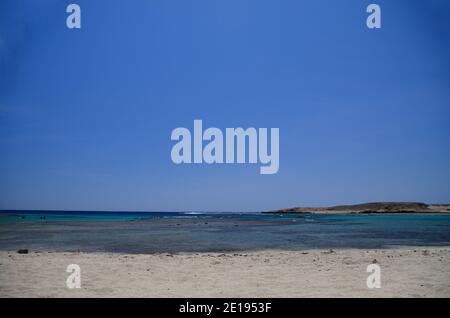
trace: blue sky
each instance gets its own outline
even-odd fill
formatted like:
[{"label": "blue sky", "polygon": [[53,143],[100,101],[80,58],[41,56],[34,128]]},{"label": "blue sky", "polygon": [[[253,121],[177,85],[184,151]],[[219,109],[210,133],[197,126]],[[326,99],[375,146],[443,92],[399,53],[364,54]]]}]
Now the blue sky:
[{"label": "blue sky", "polygon": [[[0,209],[35,209],[181,211],[185,210],[244,211],[376,201],[405,201],[450,202],[450,25],[450,2],[443,0],[400,0],[396,1],[330,0],[233,0],[33,1],[6,0],[0,3]],[[280,171],[274,175],[259,175],[259,165],[174,165],[170,157],[172,129],[180,126],[192,129],[194,119],[202,119],[204,127],[280,127]],[[67,30],[65,7],[72,2],[79,3],[82,11],[82,30]],[[366,7],[374,1],[382,7],[382,30],[369,30],[366,26]]]}]

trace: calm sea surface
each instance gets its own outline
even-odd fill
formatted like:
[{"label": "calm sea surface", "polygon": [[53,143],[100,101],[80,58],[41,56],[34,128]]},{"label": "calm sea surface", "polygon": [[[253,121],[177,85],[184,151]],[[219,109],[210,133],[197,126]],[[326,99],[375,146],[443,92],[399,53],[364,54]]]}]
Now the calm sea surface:
[{"label": "calm sea surface", "polygon": [[450,245],[450,215],[438,214],[384,214],[352,215],[348,214],[336,215],[273,215],[254,213],[179,213],[163,212],[159,213],[105,212],[66,212],[30,211],[0,211],[0,250],[14,250],[27,247],[31,251],[66,251],[138,253],[175,252],[213,252],[270,249],[295,250],[326,248],[362,248],[386,248],[400,246],[439,246]]}]

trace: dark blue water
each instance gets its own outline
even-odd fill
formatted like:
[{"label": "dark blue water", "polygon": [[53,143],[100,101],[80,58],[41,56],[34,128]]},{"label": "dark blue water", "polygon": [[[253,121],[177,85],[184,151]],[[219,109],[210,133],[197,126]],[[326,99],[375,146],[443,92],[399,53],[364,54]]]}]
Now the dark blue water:
[{"label": "dark blue water", "polygon": [[270,249],[295,250],[326,248],[386,248],[400,246],[441,246],[450,245],[450,214],[381,214],[301,215],[275,215],[255,213],[181,213],[159,212],[146,213],[142,212],[95,212],[1,211],[0,216],[0,250],[15,250],[21,248],[27,248],[33,251],[64,251],[142,253],[169,252],[210,252]]},{"label": "dark blue water", "polygon": [[105,212],[71,211],[8,211],[4,210],[0,212],[0,224],[4,223],[27,222],[33,222],[42,220],[51,221],[123,221],[141,219],[148,219],[168,217],[180,217],[194,215],[202,215],[195,212],[186,212],[182,213],[178,212]]}]

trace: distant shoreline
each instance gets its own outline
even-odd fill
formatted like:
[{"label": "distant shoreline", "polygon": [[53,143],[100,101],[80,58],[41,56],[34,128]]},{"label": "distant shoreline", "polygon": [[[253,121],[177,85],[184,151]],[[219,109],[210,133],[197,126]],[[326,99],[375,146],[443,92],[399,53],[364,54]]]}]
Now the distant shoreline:
[{"label": "distant shoreline", "polygon": [[168,213],[179,214],[232,214],[317,214],[403,214],[414,213],[419,214],[446,213],[450,213],[450,203],[440,204],[430,204],[418,202],[372,202],[367,203],[348,205],[342,205],[326,207],[295,207],[276,210],[240,211],[206,211],[202,210],[194,211],[162,211],[140,210],[90,210],[38,209],[29,210],[27,209],[0,209],[0,214],[22,213],[31,214],[56,214],[60,213],[69,214],[108,214],[112,215],[127,214],[143,215],[146,214],[164,214]]},{"label": "distant shoreline", "polygon": [[401,214],[420,213],[424,214],[439,213],[450,213],[450,204],[429,204],[417,202],[370,202],[372,203],[367,203],[351,205],[344,205],[328,207],[299,207],[268,211],[264,211],[261,213],[272,214]]}]

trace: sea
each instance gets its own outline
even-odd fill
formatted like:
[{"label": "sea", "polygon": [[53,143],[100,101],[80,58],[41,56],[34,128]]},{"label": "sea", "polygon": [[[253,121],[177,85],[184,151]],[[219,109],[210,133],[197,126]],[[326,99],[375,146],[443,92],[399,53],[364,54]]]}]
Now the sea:
[{"label": "sea", "polygon": [[27,211],[10,211],[2,210],[0,214],[0,250],[14,251],[20,249],[27,249],[31,252],[81,252],[148,253],[215,252],[249,251],[266,250],[355,249],[371,249],[405,247],[413,247],[450,246],[450,214],[318,214],[286,215],[255,213],[148,212]]}]

